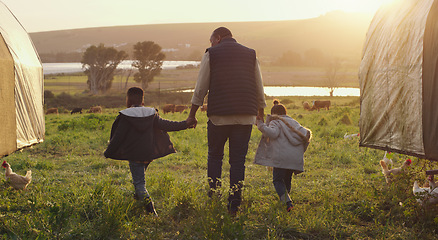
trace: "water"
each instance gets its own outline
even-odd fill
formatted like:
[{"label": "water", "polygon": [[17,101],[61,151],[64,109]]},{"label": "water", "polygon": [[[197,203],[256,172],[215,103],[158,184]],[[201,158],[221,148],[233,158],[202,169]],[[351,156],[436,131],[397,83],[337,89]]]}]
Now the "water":
[{"label": "water", "polygon": [[[43,73],[46,74],[75,73],[83,71],[81,63],[74,62],[72,63],[43,63]],[[198,61],[163,61],[162,69],[174,69],[179,66],[195,65],[199,65],[201,63]],[[123,61],[119,64],[118,69],[128,69],[132,68],[131,65],[133,61],[131,60],[126,60],[124,61]]]},{"label": "water", "polygon": [[[325,87],[293,87],[265,86],[264,89],[265,94],[269,96],[330,96],[330,89]],[[336,88],[333,93],[333,96],[360,96],[360,88]]]},{"label": "water", "polygon": [[[330,96],[330,89],[323,87],[307,87],[277,86],[264,86],[264,93],[269,96]],[[333,96],[360,96],[360,88],[336,88],[334,91]],[[193,92],[193,89],[189,90],[185,90],[181,92]]]}]

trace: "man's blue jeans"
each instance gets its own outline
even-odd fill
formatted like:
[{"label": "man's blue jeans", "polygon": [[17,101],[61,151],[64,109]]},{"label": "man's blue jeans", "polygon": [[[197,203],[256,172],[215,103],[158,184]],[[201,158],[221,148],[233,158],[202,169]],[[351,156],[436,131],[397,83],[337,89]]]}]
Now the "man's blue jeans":
[{"label": "man's blue jeans", "polygon": [[224,154],[224,146],[227,140],[229,140],[229,153],[230,175],[230,187],[232,191],[228,200],[231,203],[238,206],[241,202],[241,193],[242,183],[244,179],[245,167],[245,160],[248,149],[248,145],[250,138],[252,129],[252,125],[232,125],[216,126],[210,121],[208,121],[208,168],[207,172],[209,180],[210,189],[216,189],[220,184],[220,180],[222,172],[222,162]]},{"label": "man's blue jeans", "polygon": [[133,183],[135,189],[135,193],[136,199],[141,200],[143,200],[146,196],[146,198],[150,196],[145,186],[145,172],[149,164],[150,163],[141,163],[130,161],[129,160],[129,165],[132,177]]}]

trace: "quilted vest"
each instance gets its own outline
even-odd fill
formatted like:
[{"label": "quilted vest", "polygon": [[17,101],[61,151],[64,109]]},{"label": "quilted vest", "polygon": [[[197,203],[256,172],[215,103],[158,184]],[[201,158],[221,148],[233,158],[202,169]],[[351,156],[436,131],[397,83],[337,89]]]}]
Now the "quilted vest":
[{"label": "quilted vest", "polygon": [[240,114],[257,115],[258,107],[255,75],[256,55],[255,50],[246,47],[238,43],[232,38],[228,38],[222,40],[219,44],[208,49],[210,60],[210,85],[208,97],[208,106],[207,115],[233,115]]}]

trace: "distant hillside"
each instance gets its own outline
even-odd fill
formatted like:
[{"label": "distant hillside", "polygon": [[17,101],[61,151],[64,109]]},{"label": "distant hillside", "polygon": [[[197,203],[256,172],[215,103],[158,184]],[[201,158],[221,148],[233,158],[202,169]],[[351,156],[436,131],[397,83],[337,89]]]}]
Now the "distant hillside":
[{"label": "distant hillside", "polygon": [[371,18],[369,15],[353,14],[341,12],[333,12],[317,18],[302,20],[259,22],[198,23],[164,24],[123,26],[77,29],[43,32],[29,33],[39,54],[74,53],[82,53],[89,45],[96,45],[100,43],[130,52],[134,43],[141,41],[153,41],[159,44],[166,52],[167,60],[183,60],[200,56],[209,45],[209,36],[216,27],[225,26],[229,28],[239,42],[256,49],[261,60],[268,61],[273,61],[287,51],[293,51],[301,54],[310,49],[318,49],[327,55],[356,60],[360,58],[362,47]]}]

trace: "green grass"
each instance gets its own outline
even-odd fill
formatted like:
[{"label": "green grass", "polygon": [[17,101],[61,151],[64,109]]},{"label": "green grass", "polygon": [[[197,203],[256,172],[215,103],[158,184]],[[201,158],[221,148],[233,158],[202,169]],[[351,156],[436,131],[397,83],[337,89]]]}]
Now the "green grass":
[{"label": "green grass", "polygon": [[[210,200],[207,196],[206,162],[207,152],[206,129],[207,116],[202,112],[197,113],[199,123],[196,129],[169,133],[178,152],[151,163],[147,171],[147,188],[154,200],[159,217],[150,216],[133,198],[133,188],[127,162],[107,159],[103,157],[116,111],[106,111],[100,115],[85,114],[79,115],[46,115],[46,137],[43,143],[22,150],[3,158],[10,163],[15,172],[22,174],[30,168],[33,173],[33,180],[25,191],[13,191],[3,179],[0,185],[0,236],[4,239],[436,239],[438,226],[438,211],[436,206],[425,209],[417,204],[411,190],[414,180],[424,182],[426,169],[438,168],[437,164],[415,158],[408,174],[400,175],[393,184],[386,184],[378,162],[383,156],[383,151],[358,147],[358,139],[344,140],[343,134],[358,133],[359,110],[357,98],[340,98],[334,97],[331,111],[308,112],[298,108],[288,108],[288,114],[313,131],[313,139],[305,155],[305,172],[293,178],[291,195],[296,208],[289,214],[279,201],[271,181],[272,173],[265,167],[252,163],[261,134],[254,126],[247,157],[242,209],[236,219],[227,215],[226,204],[229,163],[228,156],[224,158],[222,197]],[[291,97],[280,99],[288,106],[299,106],[305,98]],[[182,120],[187,117],[187,113],[162,115],[165,119]],[[401,165],[406,156],[396,154],[394,160],[395,166]],[[353,124],[347,126],[339,120],[347,115]],[[267,114],[271,105],[268,99]],[[320,123],[323,118],[326,125]]]}]

